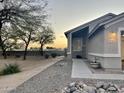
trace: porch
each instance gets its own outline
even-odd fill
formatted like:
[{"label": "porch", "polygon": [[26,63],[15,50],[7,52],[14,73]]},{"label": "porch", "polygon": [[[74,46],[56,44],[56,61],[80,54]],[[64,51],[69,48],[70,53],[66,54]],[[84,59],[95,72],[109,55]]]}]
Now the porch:
[{"label": "porch", "polygon": [[71,77],[74,78],[80,78],[93,79],[108,80],[124,80],[124,73],[122,72],[115,72],[113,73],[109,71],[101,70],[97,69],[97,72],[95,72],[88,66],[87,61],[88,60],[80,59],[72,59],[73,62],[72,67],[72,72]]},{"label": "porch", "polygon": [[71,49],[71,54],[72,58],[87,58],[87,41],[89,29],[89,27],[86,27],[82,29],[75,32],[73,32],[72,31],[71,36],[70,43],[71,41],[70,45]]}]

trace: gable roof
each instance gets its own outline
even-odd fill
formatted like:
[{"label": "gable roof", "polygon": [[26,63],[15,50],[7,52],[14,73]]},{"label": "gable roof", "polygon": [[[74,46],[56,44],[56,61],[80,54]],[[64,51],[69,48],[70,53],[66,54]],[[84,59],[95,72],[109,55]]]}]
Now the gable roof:
[{"label": "gable roof", "polygon": [[67,31],[68,32],[65,32],[66,37],[67,35],[68,34],[71,32],[80,30],[88,26],[93,22],[99,20],[108,16],[110,16],[115,17],[116,15],[112,13],[108,13],[108,14],[102,16],[98,18],[84,24],[72,29]]},{"label": "gable roof", "polygon": [[119,19],[124,18],[124,13],[122,13],[113,18],[104,22],[100,23],[102,25],[108,25],[108,24],[113,22]]},{"label": "gable roof", "polygon": [[94,26],[94,28],[91,33],[90,33],[88,37],[89,37],[97,31],[97,29],[101,27],[101,26],[105,26],[111,23],[116,21],[117,20],[122,19],[120,18],[124,18],[124,13],[122,13],[120,14],[115,17],[111,19],[98,24],[95,28]]}]

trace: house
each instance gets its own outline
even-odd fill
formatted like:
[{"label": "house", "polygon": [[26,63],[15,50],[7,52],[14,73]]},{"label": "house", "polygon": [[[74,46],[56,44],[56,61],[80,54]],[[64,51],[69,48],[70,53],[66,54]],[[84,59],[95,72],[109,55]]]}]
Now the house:
[{"label": "house", "polygon": [[93,61],[96,57],[98,60],[99,63],[100,61],[101,66],[107,70],[107,69],[122,70],[123,66],[124,56],[124,13],[122,13],[118,15],[111,13],[109,13],[107,14],[89,22],[79,26],[64,33],[67,38],[68,46],[67,52],[69,57],[70,56],[72,58],[86,58],[91,61]]}]

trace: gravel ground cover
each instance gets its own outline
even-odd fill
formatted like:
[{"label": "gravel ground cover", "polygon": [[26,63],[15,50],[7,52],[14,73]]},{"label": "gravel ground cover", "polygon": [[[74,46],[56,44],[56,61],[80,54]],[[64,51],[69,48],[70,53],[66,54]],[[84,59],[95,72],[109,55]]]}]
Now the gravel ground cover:
[{"label": "gravel ground cover", "polygon": [[24,61],[20,58],[14,58],[14,57],[6,59],[7,60],[3,59],[0,59],[0,71],[2,67],[4,67],[5,62],[7,64],[15,64],[15,63],[19,65],[19,67],[21,70],[21,72],[19,73],[9,75],[1,76],[0,77],[0,93],[9,93],[7,92],[16,88],[16,87],[22,84],[24,84],[22,83],[28,80],[32,77],[45,70],[43,69],[45,69],[54,64],[60,60],[64,59],[63,58],[63,56],[58,57],[54,58],[45,59],[39,56],[39,57],[28,56],[28,59]]},{"label": "gravel ground cover", "polygon": [[103,80],[87,79],[75,79],[77,78],[73,79],[71,78],[72,62],[71,60],[66,58],[67,59],[64,59],[59,62],[58,62],[45,70],[40,73],[27,81],[18,87],[14,90],[13,90],[9,93],[62,93],[62,89],[66,87],[69,83],[77,81],[81,81],[88,85],[93,85],[97,83],[98,82],[102,82],[100,81],[108,83],[109,82],[119,85],[119,87],[123,87],[124,85],[124,81],[118,80]]}]

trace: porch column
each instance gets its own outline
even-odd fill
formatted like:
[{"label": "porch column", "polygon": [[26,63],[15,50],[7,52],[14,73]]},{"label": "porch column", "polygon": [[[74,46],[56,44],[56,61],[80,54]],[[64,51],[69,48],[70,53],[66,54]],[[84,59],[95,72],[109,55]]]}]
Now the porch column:
[{"label": "porch column", "polygon": [[72,58],[72,33],[70,33],[70,54]]}]

